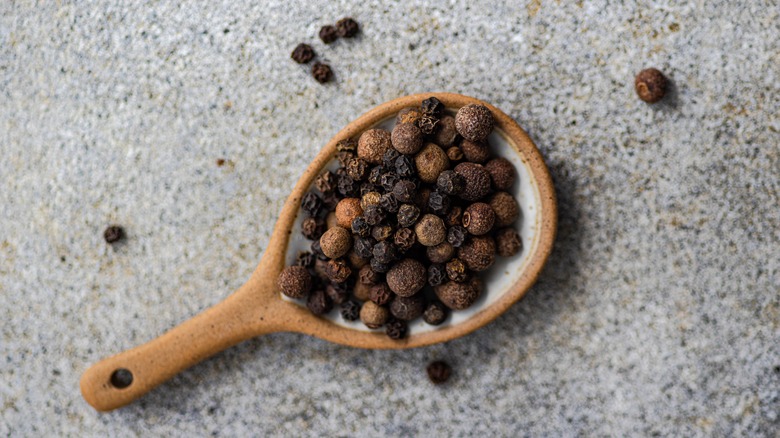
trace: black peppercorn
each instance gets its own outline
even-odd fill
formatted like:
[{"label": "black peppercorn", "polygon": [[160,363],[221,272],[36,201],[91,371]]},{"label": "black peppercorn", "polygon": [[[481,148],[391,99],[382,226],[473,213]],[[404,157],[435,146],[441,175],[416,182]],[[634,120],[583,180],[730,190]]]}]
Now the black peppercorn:
[{"label": "black peppercorn", "polygon": [[438,191],[433,191],[429,196],[429,200],[428,205],[432,212],[438,215],[445,215],[449,212],[451,205],[451,200],[449,196]]},{"label": "black peppercorn", "polygon": [[437,181],[437,186],[440,191],[446,194],[452,195],[456,195],[463,191],[465,187],[465,180],[463,176],[452,170],[445,170],[439,174]]},{"label": "black peppercorn", "polygon": [[332,194],[337,188],[337,177],[333,172],[329,171],[324,171],[315,181],[315,187],[324,195]]},{"label": "black peppercorn", "polygon": [[338,38],[338,31],[336,27],[331,25],[322,26],[319,32],[319,38],[326,44],[330,44]]},{"label": "black peppercorn", "polygon": [[437,385],[445,383],[449,379],[451,375],[451,367],[446,363],[442,361],[435,361],[428,365],[426,369],[427,374],[431,382]]},{"label": "black peppercorn", "polygon": [[122,227],[115,225],[113,225],[106,228],[103,234],[104,238],[107,243],[114,243],[120,241],[124,236],[124,231]]},{"label": "black peppercorn", "polygon": [[333,76],[332,70],[329,65],[321,63],[315,63],[312,69],[312,76],[320,83],[325,83],[331,80]]},{"label": "black peppercorn", "polygon": [[649,68],[639,72],[635,79],[635,89],[640,99],[648,103],[654,103],[659,101],[665,96],[668,84],[666,77],[657,69],[653,68]]},{"label": "black peppercorn", "polygon": [[394,172],[387,172],[381,176],[380,181],[381,186],[387,191],[391,192],[398,181],[399,180],[398,175]]},{"label": "black peppercorn", "polygon": [[406,155],[402,155],[395,159],[395,169],[399,177],[404,178],[409,178],[415,175],[416,169],[412,158]]},{"label": "black peppercorn", "polygon": [[446,263],[445,268],[448,276],[450,280],[457,282],[465,282],[468,278],[468,270],[465,263],[457,258],[455,258]]},{"label": "black peppercorn", "polygon": [[359,216],[352,220],[351,229],[352,233],[358,236],[362,237],[366,237],[370,236],[371,230],[371,226],[368,224],[363,216]]},{"label": "black peppercorn", "polygon": [[352,138],[347,138],[338,141],[336,145],[337,151],[346,151],[356,153],[358,141]]},{"label": "black peppercorn", "polygon": [[330,283],[326,286],[325,291],[328,296],[334,304],[341,304],[345,302],[349,298],[350,292],[346,282],[342,283]]},{"label": "black peppercorn", "polygon": [[447,233],[447,241],[454,247],[458,248],[464,244],[468,236],[468,232],[466,228],[459,225],[455,225],[450,227]]},{"label": "black peppercorn", "polygon": [[381,195],[380,199],[379,204],[382,208],[389,213],[397,213],[399,209],[400,204],[395,196],[391,193],[386,193]]},{"label": "black peppercorn", "polygon": [[397,218],[399,227],[411,227],[416,222],[419,217],[420,213],[420,209],[416,206],[411,204],[404,204],[399,207]]},{"label": "black peppercorn", "polygon": [[412,181],[406,180],[400,180],[393,186],[393,194],[399,202],[404,202],[408,203],[413,201],[416,195],[416,189],[415,185]]},{"label": "black peppercorn", "polygon": [[381,306],[386,304],[391,301],[395,295],[386,283],[382,282],[371,287],[369,294],[369,299],[376,304]]},{"label": "black peppercorn", "polygon": [[389,263],[383,263],[376,259],[377,258],[372,258],[370,262],[371,269],[378,273],[385,273],[389,271],[391,269],[392,265]]},{"label": "black peppercorn", "polygon": [[373,248],[372,252],[374,259],[381,263],[387,264],[391,263],[397,259],[398,255],[397,249],[393,243],[386,241],[381,241],[376,244]]},{"label": "black peppercorn", "polygon": [[428,269],[428,283],[432,286],[436,286],[440,285],[446,281],[448,277],[445,265],[436,263],[429,266]]},{"label": "black peppercorn", "polygon": [[304,211],[311,217],[315,217],[319,216],[322,210],[323,203],[321,198],[316,194],[312,192],[307,192],[304,196],[302,200],[301,206]]},{"label": "black peppercorn", "polygon": [[310,45],[303,43],[296,46],[290,57],[296,62],[300,64],[304,64],[310,62],[314,58],[315,54],[313,49]]},{"label": "black peppercorn", "polygon": [[342,174],[346,174],[346,170],[345,167],[349,161],[356,156],[355,151],[348,151],[344,150],[346,151],[341,151],[337,152],[336,157],[342,167],[335,171],[336,175],[339,176]]},{"label": "black peppercorn", "polygon": [[421,108],[424,114],[429,114],[439,117],[444,109],[444,104],[435,97],[430,97],[422,101]]},{"label": "black peppercorn", "polygon": [[371,236],[378,241],[384,241],[390,239],[393,235],[395,231],[392,226],[384,224],[380,224],[373,227],[371,232]]},{"label": "black peppercorn", "polygon": [[309,217],[304,219],[301,225],[301,230],[304,237],[311,240],[319,239],[323,233],[325,229],[325,224],[323,220],[318,218]]},{"label": "black peppercorn", "polygon": [[377,244],[375,240],[369,237],[356,237],[353,244],[353,248],[356,254],[360,257],[368,259],[373,256],[372,250],[374,245]]},{"label": "black peppercorn", "polygon": [[338,176],[338,190],[340,194],[344,197],[357,197],[359,192],[359,184],[353,179],[346,174],[342,174]]},{"label": "black peppercorn", "polygon": [[354,321],[358,320],[361,308],[361,304],[353,300],[349,300],[341,304],[341,314],[344,319],[348,321]]},{"label": "black peppercorn", "polygon": [[390,148],[385,152],[383,156],[382,163],[388,172],[389,171],[395,168],[395,164],[398,157],[402,155],[394,148]]},{"label": "black peppercorn", "polygon": [[338,32],[338,35],[343,38],[351,38],[355,36],[359,30],[359,24],[353,19],[348,17],[340,20],[336,23],[336,27]]},{"label": "black peppercorn", "polygon": [[313,268],[316,257],[311,252],[307,251],[303,251],[298,254],[296,261],[296,265],[304,267],[308,269]]},{"label": "black peppercorn", "polygon": [[380,282],[382,278],[381,274],[374,272],[370,267],[370,265],[365,265],[367,266],[362,267],[358,273],[358,281],[364,284],[374,285]]},{"label": "black peppercorn", "polygon": [[377,225],[381,223],[386,217],[385,213],[381,207],[377,205],[368,205],[363,214],[366,221],[370,225]]},{"label": "black peppercorn", "polygon": [[342,259],[333,259],[328,261],[325,268],[325,272],[328,278],[333,282],[339,283],[347,281],[352,272],[346,261]]},{"label": "black peppercorn", "polygon": [[385,168],[381,165],[376,165],[370,170],[368,178],[368,182],[374,185],[381,185],[381,177],[385,172]]},{"label": "black peppercorn", "polygon": [[405,321],[394,318],[390,318],[390,320],[385,324],[387,336],[395,340],[399,340],[405,338],[407,334],[408,330],[408,325]]},{"label": "black peppercorn", "polygon": [[435,116],[428,114],[424,114],[420,119],[418,123],[419,127],[423,134],[430,135],[435,131],[437,123],[439,122],[439,118]]},{"label": "black peppercorn", "polygon": [[427,323],[431,325],[438,325],[444,322],[447,317],[449,312],[447,307],[439,301],[434,301],[429,304],[423,314],[423,320]]},{"label": "black peppercorn", "polygon": [[316,315],[323,315],[329,312],[332,308],[333,304],[332,302],[324,290],[320,289],[312,292],[309,296],[307,300],[307,306],[312,313]]},{"label": "black peppercorn", "polygon": [[347,170],[347,175],[351,178],[356,181],[361,181],[367,177],[369,172],[368,164],[365,160],[358,158],[354,158],[348,161],[346,168]]},{"label": "black peppercorn", "polygon": [[419,293],[408,297],[397,296],[390,302],[389,309],[391,314],[396,318],[407,321],[410,321],[415,319],[422,315],[425,309],[425,296]]},{"label": "black peppercorn", "polygon": [[414,231],[410,228],[399,228],[395,233],[394,238],[394,242],[397,247],[399,251],[403,252],[407,251],[413,247],[416,242],[416,235]]}]

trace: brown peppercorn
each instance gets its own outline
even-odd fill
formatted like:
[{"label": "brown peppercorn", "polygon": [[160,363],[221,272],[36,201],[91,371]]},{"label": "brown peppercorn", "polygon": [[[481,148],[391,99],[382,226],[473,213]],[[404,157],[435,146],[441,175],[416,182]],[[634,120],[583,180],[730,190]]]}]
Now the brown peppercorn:
[{"label": "brown peppercorn", "polygon": [[513,228],[505,228],[498,231],[495,237],[498,254],[503,257],[510,257],[520,252],[523,247],[522,239],[518,232]]},{"label": "brown peppercorn", "polygon": [[333,306],[333,303],[324,290],[319,289],[312,292],[309,296],[307,300],[307,307],[313,314],[318,315],[323,315],[329,313]]},{"label": "brown peppercorn", "polygon": [[408,326],[407,322],[393,317],[391,317],[385,324],[386,333],[388,337],[394,340],[399,340],[403,339],[407,336],[408,332]]},{"label": "brown peppercorn", "polygon": [[369,293],[369,299],[378,305],[384,305],[388,303],[395,295],[389,287],[385,282],[382,282],[371,286]]},{"label": "brown peppercorn", "polygon": [[463,140],[460,145],[460,148],[464,157],[467,161],[481,164],[486,163],[491,157],[490,149],[487,142],[475,142],[468,140]]},{"label": "brown peppercorn", "polygon": [[363,215],[363,209],[360,205],[360,199],[356,198],[343,198],[336,206],[336,221],[339,226],[348,230],[352,228],[352,222],[357,217]]},{"label": "brown peppercorn", "polygon": [[447,149],[446,153],[448,157],[451,162],[458,162],[462,160],[463,160],[464,156],[462,150],[457,146],[452,146]]},{"label": "brown peppercorn", "polygon": [[439,121],[438,116],[430,114],[426,114],[424,113],[418,122],[420,129],[424,134],[429,135],[433,134]]},{"label": "brown peppercorn", "polygon": [[463,199],[470,201],[475,201],[485,196],[490,192],[491,184],[489,173],[479,164],[464,162],[455,166],[454,171],[462,176],[465,180],[465,186],[463,191],[458,195]]},{"label": "brown peppercorn", "polygon": [[337,187],[337,180],[336,176],[333,172],[329,171],[324,171],[315,181],[315,187],[324,195],[332,194],[336,191]]},{"label": "brown peppercorn", "polygon": [[343,319],[347,321],[356,321],[359,317],[359,313],[361,308],[361,304],[352,300],[346,300],[341,306],[340,312]]},{"label": "brown peppercorn", "polygon": [[421,180],[426,183],[435,183],[440,173],[449,168],[449,160],[445,152],[437,145],[433,143],[427,143],[419,153],[415,157],[415,165],[418,171],[418,175]]},{"label": "brown peppercorn", "polygon": [[496,158],[489,161],[485,164],[485,168],[490,175],[493,186],[496,190],[509,190],[515,182],[516,174],[516,170],[509,160],[502,157]]},{"label": "brown peppercorn", "polygon": [[393,194],[399,202],[406,203],[412,202],[415,198],[417,191],[415,184],[409,180],[399,180],[394,186],[392,192]]},{"label": "brown peppercorn", "polygon": [[468,270],[466,264],[461,260],[457,258],[454,258],[447,262],[445,267],[447,275],[450,280],[457,282],[463,282],[469,279],[469,275]]},{"label": "brown peppercorn", "polygon": [[309,44],[302,43],[296,46],[291,55],[291,58],[296,62],[300,64],[304,64],[310,62],[314,58],[315,54],[313,49]]},{"label": "brown peppercorn", "polygon": [[336,27],[338,31],[338,35],[343,38],[352,38],[358,33],[359,29],[359,25],[353,18],[348,17],[340,20],[336,22]]},{"label": "brown peppercorn", "polygon": [[473,235],[482,235],[488,233],[493,227],[496,217],[495,213],[489,204],[477,202],[468,206],[463,214],[462,223],[465,228]]},{"label": "brown peppercorn", "polygon": [[409,123],[404,123],[400,124],[396,124],[392,131],[391,137],[391,141],[394,149],[403,154],[411,155],[412,154],[416,154],[422,148],[424,141],[424,137],[422,132],[416,125]]},{"label": "brown peppercorn", "polygon": [[396,124],[402,124],[407,123],[416,125],[419,121],[423,114],[419,108],[411,107],[409,108],[405,108],[399,111],[396,117]]},{"label": "brown peppercorn", "polygon": [[643,70],[638,73],[635,79],[635,90],[640,99],[648,103],[654,103],[659,101],[665,96],[668,85],[668,81],[664,75],[657,69],[653,68],[649,68]]},{"label": "brown peppercorn", "polygon": [[368,264],[360,269],[358,276],[358,281],[362,283],[372,285],[376,284],[381,281],[382,277],[381,274],[374,272]]},{"label": "brown peppercorn", "polygon": [[328,296],[334,304],[341,304],[348,300],[350,293],[349,289],[346,287],[346,283],[330,283],[326,286],[325,291]]},{"label": "brown peppercorn", "polygon": [[388,272],[386,276],[387,283],[391,290],[400,296],[411,296],[418,292],[426,283],[426,269],[424,265],[418,261],[413,259],[407,258],[394,265]]},{"label": "brown peppercorn", "polygon": [[390,314],[396,318],[406,321],[410,321],[419,317],[422,315],[425,309],[425,299],[423,294],[417,294],[407,297],[396,296],[390,303],[389,306]]},{"label": "brown peppercorn", "polygon": [[336,170],[336,175],[338,176],[340,171],[341,172],[346,175],[346,170],[344,168],[350,160],[356,156],[356,152],[350,151],[341,151],[337,152],[336,157],[342,167]]},{"label": "brown peppercorn", "polygon": [[373,227],[372,230],[371,235],[375,240],[380,241],[384,241],[390,239],[393,235],[395,231],[392,226],[385,224],[381,224]]},{"label": "brown peppercorn", "polygon": [[454,206],[450,211],[445,220],[446,225],[449,226],[459,225],[462,223],[462,219],[463,209],[458,206]]},{"label": "brown peppercorn", "polygon": [[333,259],[328,261],[325,268],[325,272],[327,276],[332,282],[341,283],[347,281],[352,272],[346,261],[343,259]]},{"label": "brown peppercorn", "polygon": [[380,205],[381,194],[376,191],[372,191],[364,194],[360,200],[360,204],[361,208],[365,210],[368,206],[373,205]]},{"label": "brown peppercorn", "polygon": [[413,247],[416,242],[416,236],[414,231],[410,228],[400,228],[395,232],[394,237],[394,242],[399,251],[403,252],[407,251]]},{"label": "brown peppercorn", "polygon": [[358,300],[362,302],[368,301],[370,297],[370,292],[372,285],[365,284],[360,282],[356,282],[352,289],[353,297]]},{"label": "brown peppercorn", "polygon": [[454,247],[448,242],[445,241],[436,246],[426,247],[426,254],[429,260],[433,263],[445,263],[449,261],[453,256],[455,251]]},{"label": "brown peppercorn", "polygon": [[351,233],[347,229],[337,226],[326,231],[320,239],[320,244],[323,254],[327,257],[333,259],[344,256],[351,249],[352,243]]},{"label": "brown peppercorn", "polygon": [[443,221],[440,217],[432,214],[425,214],[418,222],[415,226],[415,234],[419,243],[425,246],[436,246],[443,242],[446,238],[446,233],[447,231]]},{"label": "brown peppercorn", "polygon": [[360,311],[360,319],[369,329],[376,329],[385,324],[389,317],[390,313],[387,308],[378,305],[371,301],[367,301],[363,305]]},{"label": "brown peppercorn", "polygon": [[335,41],[338,37],[338,31],[336,27],[331,25],[322,26],[319,32],[319,37],[325,44],[329,44]]},{"label": "brown peppercorn", "polygon": [[450,377],[452,371],[450,366],[446,362],[440,361],[436,361],[429,364],[426,369],[427,374],[431,382],[437,385],[445,383]]},{"label": "brown peppercorn", "polygon": [[325,229],[325,223],[322,219],[309,217],[304,219],[301,225],[301,230],[304,237],[310,240],[315,240],[320,238],[323,233]]},{"label": "brown peppercorn", "polygon": [[117,225],[111,225],[105,229],[103,234],[104,240],[108,243],[113,243],[117,242],[123,238],[125,234],[123,228]]},{"label": "brown peppercorn", "polygon": [[356,181],[361,181],[368,177],[369,169],[367,162],[360,158],[354,158],[349,160],[346,167],[347,175],[351,178]]},{"label": "brown peppercorn", "polygon": [[459,136],[455,124],[455,118],[449,115],[443,115],[440,119],[433,136],[433,142],[442,147],[443,148],[448,148],[456,143]]},{"label": "brown peppercorn", "polygon": [[459,109],[456,115],[456,128],[459,134],[468,140],[479,142],[486,139],[493,129],[494,123],[494,119],[490,110],[483,105],[475,104],[469,104]]},{"label": "brown peppercorn", "polygon": [[320,83],[325,83],[331,80],[333,76],[332,70],[329,65],[317,62],[313,65],[312,70],[312,76]]},{"label": "brown peppercorn", "polygon": [[445,321],[449,313],[447,307],[443,305],[440,301],[432,301],[427,307],[423,314],[423,320],[427,323],[431,325],[439,325]]},{"label": "brown peppercorn", "polygon": [[518,219],[520,215],[520,208],[518,202],[513,196],[506,192],[496,192],[490,199],[489,204],[495,213],[495,227],[505,227],[510,225]]},{"label": "brown peppercorn", "polygon": [[472,306],[482,293],[482,285],[481,280],[475,276],[469,281],[464,283],[448,282],[440,286],[434,288],[435,294],[444,305],[454,310],[462,310]]},{"label": "brown peppercorn", "polygon": [[287,266],[281,272],[277,280],[277,286],[282,293],[292,298],[303,298],[308,294],[312,286],[312,279],[307,269],[301,266]]},{"label": "brown peppercorn", "polygon": [[461,246],[458,250],[458,256],[466,265],[469,269],[476,272],[480,272],[489,268],[495,262],[496,247],[494,239],[489,236],[475,236]]},{"label": "brown peppercorn", "polygon": [[381,164],[385,152],[392,147],[391,138],[391,133],[383,129],[370,129],[362,133],[358,141],[357,153],[359,157],[372,164]]}]

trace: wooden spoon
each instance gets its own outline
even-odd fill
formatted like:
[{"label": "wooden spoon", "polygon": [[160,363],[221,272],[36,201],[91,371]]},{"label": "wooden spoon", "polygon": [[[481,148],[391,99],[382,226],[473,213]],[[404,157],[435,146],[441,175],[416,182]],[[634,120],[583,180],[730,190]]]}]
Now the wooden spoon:
[{"label": "wooden spoon", "polygon": [[[539,152],[527,134],[507,115],[490,104],[462,95],[446,93],[428,93],[402,97],[380,105],[352,122],[332,138],[305,171],[284,205],[263,257],[249,280],[226,299],[148,343],[105,359],[92,366],[82,376],[80,386],[84,399],[98,411],[109,411],[128,404],[183,370],[237,343],[259,335],[281,331],[305,333],[328,341],[359,348],[388,349],[413,348],[451,340],[463,336],[492,321],[523,296],[537,278],[552,248],[556,230],[557,214],[554,190],[549,173]],[[523,254],[486,278],[485,295],[473,309],[453,313],[448,322],[438,327],[410,327],[410,335],[404,340],[392,340],[384,333],[339,323],[340,315],[330,319],[314,316],[304,306],[282,297],[276,285],[278,273],[293,261],[297,251],[291,251],[291,235],[300,235],[296,224],[302,198],[325,167],[333,161],[338,140],[356,137],[365,130],[388,122],[403,108],[417,106],[429,96],[436,96],[450,111],[475,102],[484,105],[493,112],[496,123],[491,142],[497,154],[513,160],[519,172],[520,202],[523,210],[524,242]]]}]

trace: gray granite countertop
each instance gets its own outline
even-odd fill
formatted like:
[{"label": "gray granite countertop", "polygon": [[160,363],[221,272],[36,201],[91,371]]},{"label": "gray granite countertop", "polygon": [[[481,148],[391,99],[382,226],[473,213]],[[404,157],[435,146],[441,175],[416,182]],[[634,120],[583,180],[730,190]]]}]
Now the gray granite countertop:
[{"label": "gray granite countertop", "polygon": [[[1,2],[0,7],[0,271],[0,436],[497,436],[776,436],[780,421],[780,14],[777,2],[646,2],[617,6],[608,2],[530,0],[515,8],[497,0],[480,4],[301,2],[134,2],[132,6],[113,6],[113,2]],[[100,358],[145,342],[225,297],[248,278],[260,257],[289,188],[325,141],[354,117],[384,101],[412,92],[455,91],[492,102],[516,119],[537,143],[552,171],[559,199],[560,225],[555,249],[539,280],[526,297],[495,322],[473,334],[445,344],[408,351],[362,351],[282,332],[248,341],[181,374],[133,405],[101,415],[82,400],[78,385],[81,372]],[[632,87],[635,72],[656,65],[674,81],[674,93],[665,102],[652,106],[637,100]],[[289,58],[293,46],[307,40],[334,69],[336,82],[321,86]],[[319,26],[352,14],[362,25],[360,37],[325,46],[316,37]],[[426,379],[424,366],[436,358],[451,362],[455,375],[447,385],[435,388]],[[110,222],[125,226],[127,241],[112,248],[101,234]]]}]

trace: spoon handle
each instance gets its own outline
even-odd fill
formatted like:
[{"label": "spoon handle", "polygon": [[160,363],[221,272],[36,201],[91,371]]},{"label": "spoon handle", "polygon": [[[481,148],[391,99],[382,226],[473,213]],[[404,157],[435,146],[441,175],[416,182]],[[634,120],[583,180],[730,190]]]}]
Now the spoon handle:
[{"label": "spoon handle", "polygon": [[221,302],[189,320],[175,327],[161,336],[147,343],[105,359],[93,365],[82,375],[80,386],[84,399],[98,411],[109,411],[128,404],[180,372],[227,348],[252,337],[281,330],[277,324],[261,316],[271,314],[267,304],[261,304],[242,288]]}]

